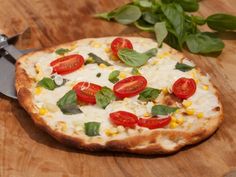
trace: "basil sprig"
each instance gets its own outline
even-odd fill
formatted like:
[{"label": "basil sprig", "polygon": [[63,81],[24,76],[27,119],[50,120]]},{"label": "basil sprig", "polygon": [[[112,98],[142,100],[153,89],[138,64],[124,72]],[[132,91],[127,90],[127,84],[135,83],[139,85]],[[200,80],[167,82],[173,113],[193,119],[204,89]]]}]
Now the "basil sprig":
[{"label": "basil sprig", "polygon": [[[104,64],[108,66],[111,66],[111,64],[101,58],[93,53],[90,53],[88,54],[90,58],[91,57],[95,63],[100,64]],[[94,62],[89,62],[92,63]],[[87,64],[89,64],[88,62]]]},{"label": "basil sprig", "polygon": [[[221,51],[224,47],[223,41],[215,36],[207,35],[198,28],[199,25],[207,25],[212,29],[216,31],[223,31],[236,30],[236,16],[221,13],[217,14],[213,14],[206,18],[199,16],[193,15],[188,12],[196,12],[199,8],[199,4],[198,0],[133,0],[133,2],[124,5],[110,12],[106,13],[99,14],[96,16],[108,20],[114,20],[122,24],[133,24],[138,28],[145,31],[155,32],[157,41],[160,47],[163,41],[167,43],[171,46],[181,51],[183,47],[186,43],[190,52],[195,53],[201,53],[206,54]],[[212,31],[211,34],[215,34]]]},{"label": "basil sprig", "polygon": [[127,65],[133,67],[139,67],[143,65],[152,57],[156,55],[157,51],[157,49],[155,48],[149,50],[143,53],[140,53],[132,49],[124,48],[119,50],[118,53],[119,58]]},{"label": "basil sprig", "polygon": [[118,77],[120,73],[120,71],[119,70],[116,70],[112,71],[109,75],[108,80],[113,83],[115,83],[119,81]]},{"label": "basil sprig", "polygon": [[116,99],[116,98],[112,90],[109,88],[105,86],[106,87],[102,87],[102,89],[95,94],[96,102],[97,105],[102,108],[105,109],[107,105],[111,103],[112,101]]},{"label": "basil sprig", "polygon": [[71,50],[67,49],[62,48],[58,49],[54,52],[59,55],[64,55],[64,54],[69,52]]},{"label": "basil sprig", "polygon": [[132,67],[131,74],[136,75],[141,75],[141,74],[137,68],[135,66],[133,69]]},{"label": "basil sprig", "polygon": [[179,62],[175,65],[175,69],[185,72],[192,70],[194,67],[192,66],[186,65],[188,64],[180,63]]},{"label": "basil sprig", "polygon": [[160,94],[161,90],[149,87],[147,87],[146,89],[139,94],[138,100],[145,101],[151,101],[155,100],[158,96]]},{"label": "basil sprig", "polygon": [[95,136],[99,135],[100,124],[102,123],[96,122],[86,122],[88,123],[84,123],[85,133],[87,136]]},{"label": "basil sprig", "polygon": [[70,115],[75,114],[82,113],[82,111],[78,108],[77,103],[77,99],[76,92],[73,90],[71,90],[65,94],[57,103],[57,105],[64,114]]},{"label": "basil sprig", "polygon": [[54,81],[54,80],[48,77],[44,77],[43,79],[39,81],[37,85],[45,88],[46,89],[50,90],[54,90],[57,86]]},{"label": "basil sprig", "polygon": [[180,108],[176,107],[171,107],[164,105],[156,105],[152,107],[151,112],[153,116],[162,115],[168,115],[175,112],[175,111]]}]

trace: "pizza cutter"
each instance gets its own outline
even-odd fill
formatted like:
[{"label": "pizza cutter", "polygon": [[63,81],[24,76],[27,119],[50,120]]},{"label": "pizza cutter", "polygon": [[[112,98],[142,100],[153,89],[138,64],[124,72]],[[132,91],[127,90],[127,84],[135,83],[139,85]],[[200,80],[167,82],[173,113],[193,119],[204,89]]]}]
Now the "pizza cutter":
[{"label": "pizza cutter", "polygon": [[22,33],[9,37],[3,34],[0,34],[0,93],[4,94],[5,95],[14,99],[17,99],[14,83],[15,83],[15,63],[18,58],[25,54],[35,50],[36,49],[19,50],[14,47],[14,44],[18,38]]}]

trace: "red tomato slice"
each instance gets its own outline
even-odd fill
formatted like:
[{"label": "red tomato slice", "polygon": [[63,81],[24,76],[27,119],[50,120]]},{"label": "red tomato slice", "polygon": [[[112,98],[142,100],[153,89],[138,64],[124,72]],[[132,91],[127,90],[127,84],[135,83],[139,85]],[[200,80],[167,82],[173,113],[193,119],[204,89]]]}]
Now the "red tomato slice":
[{"label": "red tomato slice", "polygon": [[51,62],[50,65],[51,66],[53,67],[53,73],[63,74],[67,74],[72,72],[80,68],[84,63],[84,59],[81,55],[75,54],[73,55],[71,55],[59,58]]},{"label": "red tomato slice", "polygon": [[115,38],[112,42],[111,45],[111,49],[114,56],[118,57],[118,50],[124,48],[134,49],[133,48],[131,41],[127,39],[118,37],[119,38]]},{"label": "red tomato slice", "polygon": [[95,94],[100,90],[101,90],[102,87],[98,85],[92,83],[84,82],[80,82],[76,84],[73,88],[74,91],[76,92],[78,101],[80,101],[91,104],[95,104],[96,103]]},{"label": "red tomato slice", "polygon": [[129,77],[124,79],[118,82],[114,85],[113,90],[116,96],[121,99],[126,97],[130,97],[134,96],[138,94],[144,90],[147,84],[147,80],[142,76],[131,76]]},{"label": "red tomato slice", "polygon": [[110,121],[114,124],[118,126],[119,125],[121,125],[125,127],[134,128],[136,123],[137,123],[138,119],[139,118],[135,115],[129,112],[123,111],[119,111],[111,113],[110,114]]},{"label": "red tomato slice", "polygon": [[143,118],[139,118],[138,123],[139,126],[144,127],[151,129],[161,128],[169,124],[171,120],[171,117],[168,117],[163,119],[153,118],[149,118],[147,119]]},{"label": "red tomato slice", "polygon": [[174,83],[172,88],[173,92],[177,97],[182,99],[186,99],[190,97],[195,93],[196,89],[196,84],[194,80],[193,79],[185,78],[181,77],[183,78],[180,78]]}]

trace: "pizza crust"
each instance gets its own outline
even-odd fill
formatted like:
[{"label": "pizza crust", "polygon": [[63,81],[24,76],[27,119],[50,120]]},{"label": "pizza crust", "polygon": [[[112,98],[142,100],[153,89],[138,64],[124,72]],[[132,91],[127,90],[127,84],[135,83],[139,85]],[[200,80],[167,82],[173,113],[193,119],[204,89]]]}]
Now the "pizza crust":
[{"label": "pizza crust", "polygon": [[[48,53],[53,52],[56,48],[63,47],[67,47],[73,43],[66,44],[30,53],[22,57],[17,61],[16,66],[16,82],[15,84],[17,92],[18,100],[21,105],[29,114],[36,125],[48,133],[60,142],[80,149],[84,149],[90,151],[103,151],[101,150],[118,151],[127,152],[139,154],[168,154],[173,153],[179,150],[186,145],[195,144],[205,139],[214,133],[223,121],[223,109],[221,104],[219,101],[219,109],[214,111],[218,112],[216,117],[209,117],[207,125],[198,128],[193,131],[187,131],[164,129],[158,129],[150,131],[140,135],[128,137],[120,140],[109,140],[101,144],[99,138],[89,138],[83,135],[75,137],[76,136],[71,136],[55,130],[50,127],[37,112],[38,111],[33,102],[33,96],[30,90],[34,80],[29,77],[24,69],[23,70],[22,64],[32,56],[41,53]],[[180,55],[184,58],[183,54],[172,49],[177,55]],[[219,95],[217,89],[214,89],[215,94],[219,100]]]}]

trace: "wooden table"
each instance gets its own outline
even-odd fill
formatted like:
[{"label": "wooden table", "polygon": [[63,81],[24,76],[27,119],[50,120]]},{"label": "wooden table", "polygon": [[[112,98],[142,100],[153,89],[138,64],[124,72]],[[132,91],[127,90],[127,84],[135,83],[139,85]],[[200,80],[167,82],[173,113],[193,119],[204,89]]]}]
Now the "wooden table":
[{"label": "wooden table", "polygon": [[[97,177],[119,177],[123,176],[128,177],[141,177],[139,176],[151,177],[219,177],[223,176],[230,171],[236,170],[236,88],[236,33],[230,34],[221,34],[226,46],[223,52],[215,58],[213,57],[199,56],[185,53],[190,57],[201,67],[211,75],[213,83],[219,88],[224,107],[225,117],[225,121],[218,131],[208,140],[193,147],[187,148],[174,155],[168,156],[140,156],[121,153],[88,153],[63,146],[46,134],[34,126],[28,115],[19,105],[17,101],[8,98],[0,94],[0,177]],[[9,35],[20,32],[29,27],[26,33],[24,33],[16,45],[20,48],[38,48],[47,47],[62,43],[71,41],[82,38],[117,35],[135,35],[148,36],[134,28],[120,25],[115,23],[110,23],[100,20],[92,18],[93,13],[109,10],[127,1],[123,0],[96,0],[0,0],[0,32]],[[235,0],[202,0],[200,14],[206,16],[212,13],[219,12],[227,12],[236,15],[236,5]]]}]

